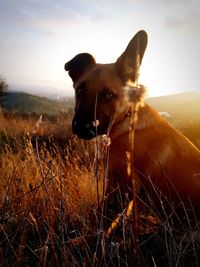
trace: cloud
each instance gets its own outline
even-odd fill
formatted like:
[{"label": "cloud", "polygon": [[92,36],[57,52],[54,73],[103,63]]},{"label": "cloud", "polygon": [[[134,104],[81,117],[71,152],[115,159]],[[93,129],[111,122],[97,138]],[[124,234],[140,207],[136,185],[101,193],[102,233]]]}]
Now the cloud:
[{"label": "cloud", "polygon": [[200,31],[200,12],[193,12],[183,17],[168,17],[166,20],[166,25],[171,28],[176,28],[183,29],[191,31]]},{"label": "cloud", "polygon": [[171,9],[168,13],[166,17],[166,26],[170,28],[186,30],[191,31],[200,31],[200,4],[199,0],[195,0],[187,1],[186,0],[182,2],[178,1],[177,1],[171,5]]},{"label": "cloud", "polygon": [[31,1],[33,0],[20,0],[16,1],[12,0],[4,0],[0,2],[0,20],[6,28],[10,27],[10,28],[19,26],[23,29],[31,28],[32,29],[46,31],[47,34],[52,34],[53,30],[59,27],[68,26],[72,24],[78,23],[86,18],[96,22],[99,18],[103,18],[103,13],[93,5],[89,5],[81,0],[66,0],[68,1],[60,0],[56,1],[50,0],[38,1],[40,0]]}]

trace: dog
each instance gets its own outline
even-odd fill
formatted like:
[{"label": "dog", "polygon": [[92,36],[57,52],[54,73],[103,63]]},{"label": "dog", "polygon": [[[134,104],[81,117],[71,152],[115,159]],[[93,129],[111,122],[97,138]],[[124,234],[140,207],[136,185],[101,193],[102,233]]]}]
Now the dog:
[{"label": "dog", "polygon": [[[200,151],[184,136],[170,125],[161,117],[157,111],[147,104],[137,100],[137,94],[142,95],[141,89],[136,87],[132,94],[136,100],[127,100],[127,94],[126,89],[131,83],[131,86],[137,82],[139,74],[138,68],[141,64],[148,40],[147,33],[141,29],[132,39],[125,50],[115,63],[109,64],[100,64],[96,62],[92,55],[85,53],[79,54],[65,64],[65,68],[72,80],[75,91],[75,112],[72,124],[73,132],[80,138],[89,140],[98,136],[106,134],[110,138],[111,142],[109,149],[108,185],[106,191],[107,197],[118,188],[124,201],[127,196],[127,192],[131,199],[133,194],[132,180],[129,169],[130,159],[129,160],[130,153],[133,153],[134,161],[134,185],[138,195],[146,194],[148,200],[151,206],[160,214],[179,216],[180,221],[190,213],[199,220],[200,216]],[[134,149],[130,150],[131,143],[130,132],[130,126],[134,115],[134,136]],[[133,101],[137,106],[137,110],[131,109]]]}]

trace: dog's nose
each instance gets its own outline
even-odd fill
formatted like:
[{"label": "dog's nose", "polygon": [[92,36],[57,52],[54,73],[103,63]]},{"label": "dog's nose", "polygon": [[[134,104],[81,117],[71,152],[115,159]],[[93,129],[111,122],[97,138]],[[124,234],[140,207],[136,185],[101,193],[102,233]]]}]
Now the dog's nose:
[{"label": "dog's nose", "polygon": [[73,133],[77,135],[81,138],[86,139],[91,139],[95,137],[94,125],[93,127],[92,123],[81,123],[79,119],[74,119],[72,123],[72,125]]},{"label": "dog's nose", "polygon": [[91,123],[86,123],[85,126],[86,130],[87,129],[91,127]]}]

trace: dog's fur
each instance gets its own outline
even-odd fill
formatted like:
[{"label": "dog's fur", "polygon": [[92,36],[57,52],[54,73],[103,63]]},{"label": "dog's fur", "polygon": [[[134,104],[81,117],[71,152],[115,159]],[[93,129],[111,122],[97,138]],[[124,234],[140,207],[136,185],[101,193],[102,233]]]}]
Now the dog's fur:
[{"label": "dog's fur", "polygon": [[[107,195],[118,186],[123,194],[132,187],[132,183],[131,178],[127,171],[128,162],[127,153],[130,149],[129,131],[131,118],[130,103],[125,96],[125,87],[128,82],[136,83],[138,76],[138,69],[137,64],[141,64],[147,43],[147,35],[145,31],[140,31],[133,37],[125,51],[114,64],[97,64],[94,58],[89,54],[84,53],[78,55],[65,64],[65,69],[69,74],[73,81],[76,97],[75,113],[72,124],[73,132],[81,138],[90,139],[98,135],[109,134],[111,140],[109,162],[109,186],[107,191]],[[156,208],[168,213],[175,212],[181,213],[182,209],[192,208],[196,216],[200,218],[200,152],[189,140],[176,130],[169,125],[153,108],[146,104],[138,106],[137,119],[135,127],[134,142],[134,167],[137,178],[138,191],[145,190]],[[99,121],[96,126],[93,121]]]}]

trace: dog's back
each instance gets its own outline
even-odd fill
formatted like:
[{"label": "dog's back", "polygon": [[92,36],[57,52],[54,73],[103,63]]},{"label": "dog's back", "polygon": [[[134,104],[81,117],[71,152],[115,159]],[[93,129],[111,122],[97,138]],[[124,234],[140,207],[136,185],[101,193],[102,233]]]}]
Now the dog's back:
[{"label": "dog's back", "polygon": [[[183,205],[195,209],[198,216],[200,217],[199,209],[200,193],[200,151],[184,136],[179,132],[173,128],[153,109],[146,104],[139,109],[134,138],[134,168],[137,178],[138,188],[147,194],[155,206],[161,210],[161,205],[164,201],[169,204],[174,211],[178,212],[177,208],[184,209]],[[127,186],[131,188],[131,182],[130,178],[127,174],[127,151],[130,151],[129,130],[129,120],[127,120],[127,130],[123,132],[112,140],[110,158],[111,171],[115,178],[114,187],[118,184],[127,192]],[[119,176],[119,180],[115,179]]]}]

